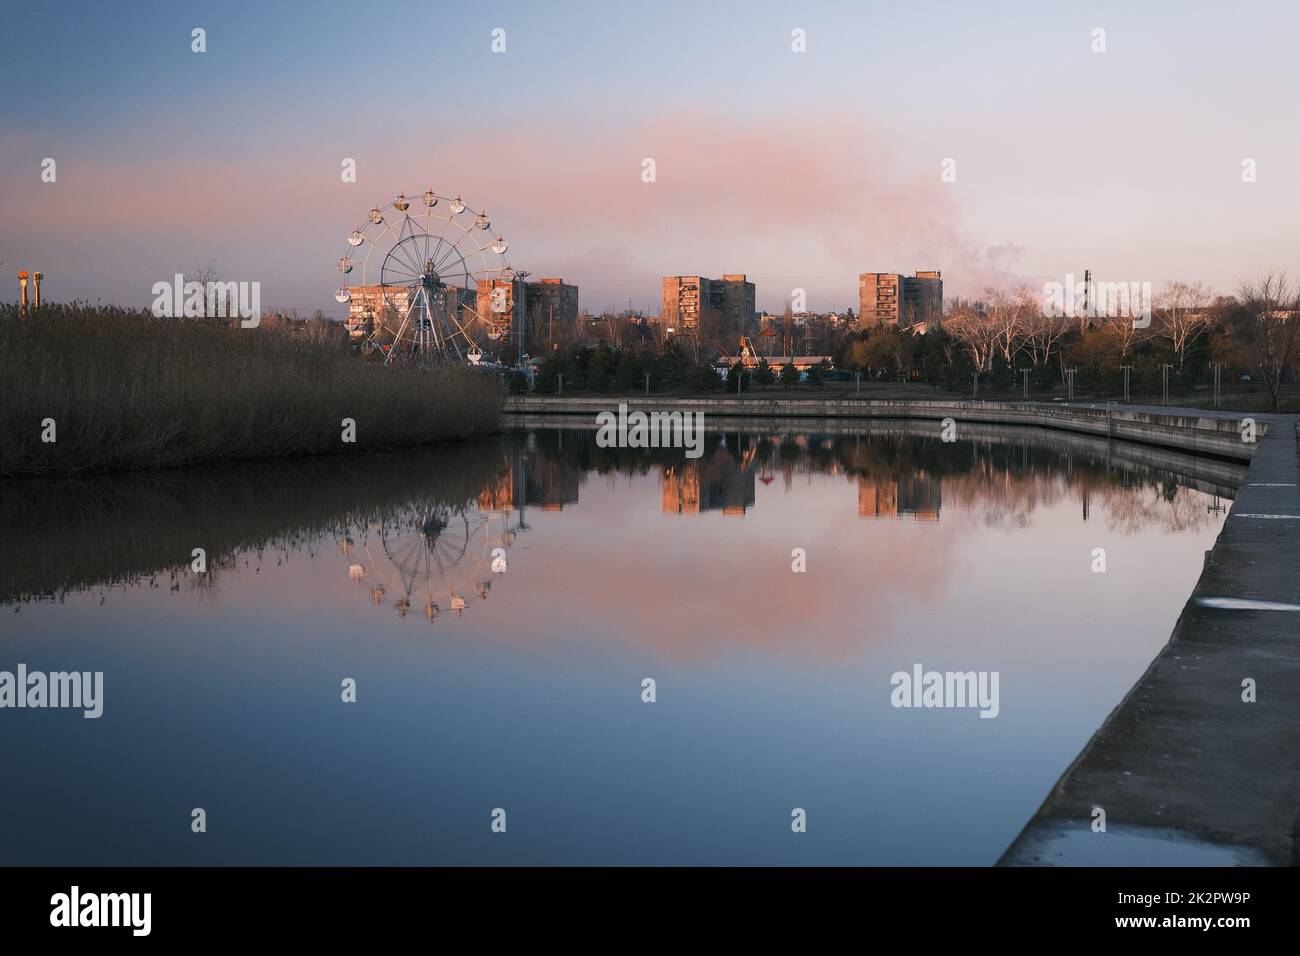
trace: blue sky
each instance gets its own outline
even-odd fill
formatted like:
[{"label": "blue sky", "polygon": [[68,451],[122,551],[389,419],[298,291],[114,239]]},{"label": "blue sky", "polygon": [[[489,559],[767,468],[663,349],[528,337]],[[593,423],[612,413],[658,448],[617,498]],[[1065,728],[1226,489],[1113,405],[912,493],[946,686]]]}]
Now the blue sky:
[{"label": "blue sky", "polygon": [[[1112,280],[1202,279],[1223,292],[1262,268],[1300,267],[1297,107],[1300,6],[1284,3],[1059,3],[345,4],[341,3],[36,3],[8,12],[7,58],[0,65],[9,116],[0,135],[0,256],[6,270],[43,268],[51,295],[147,304],[152,283],[213,259],[224,278],[261,281],[263,305],[333,308],[334,262],[364,211],[402,191],[460,192],[510,237],[513,264],[580,284],[584,307],[655,307],[662,274],[746,272],[757,281],[760,307],[775,309],[798,287],[814,309],[855,305],[857,272],[941,268],[952,292],[1056,279],[1087,269]],[[358,183],[340,182],[341,158],[358,159]],[[58,182],[41,183],[42,158],[57,159]],[[207,30],[207,53],[190,52],[190,30]],[[657,182],[640,181],[643,158],[657,159]],[[957,182],[940,181],[941,162],[956,160]],[[791,51],[793,29],[806,30],[807,53]],[[1241,162],[1256,160],[1257,182],[1241,182]],[[506,52],[491,52],[491,31],[506,30]],[[1106,52],[1091,52],[1093,29],[1106,30]]]}]

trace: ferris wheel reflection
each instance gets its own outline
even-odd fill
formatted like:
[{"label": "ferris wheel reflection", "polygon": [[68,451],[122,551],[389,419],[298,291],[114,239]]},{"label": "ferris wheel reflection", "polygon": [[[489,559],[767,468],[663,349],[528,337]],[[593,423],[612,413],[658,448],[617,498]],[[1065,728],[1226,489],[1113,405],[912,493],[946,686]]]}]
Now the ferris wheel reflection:
[{"label": "ferris wheel reflection", "polygon": [[510,469],[500,479],[484,488],[475,500],[456,505],[430,501],[414,502],[392,514],[364,522],[338,540],[339,551],[348,560],[347,575],[357,585],[364,588],[375,608],[390,603],[402,619],[418,609],[431,624],[448,611],[458,617],[476,602],[486,602],[498,580],[508,571],[508,553],[519,534],[529,529],[522,505],[516,509],[513,488],[514,469]]}]

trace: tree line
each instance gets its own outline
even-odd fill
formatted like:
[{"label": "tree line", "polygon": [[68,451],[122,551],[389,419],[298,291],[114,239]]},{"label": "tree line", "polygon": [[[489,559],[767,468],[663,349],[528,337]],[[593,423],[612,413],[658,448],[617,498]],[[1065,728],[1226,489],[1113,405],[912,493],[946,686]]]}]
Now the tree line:
[{"label": "tree line", "polygon": [[1245,374],[1264,386],[1276,411],[1282,386],[1293,382],[1300,359],[1300,289],[1285,273],[1273,272],[1242,283],[1235,295],[1214,295],[1201,283],[1171,282],[1152,298],[1149,311],[1133,301],[1100,315],[1059,316],[1048,314],[1042,296],[1027,286],[1008,291],[989,289],[979,301],[955,300],[945,312],[943,323],[920,334],[888,325],[866,328],[846,335],[835,354],[837,368],[859,371],[869,380],[924,381],[952,390],[969,389],[976,379],[1004,389],[1016,386],[1027,372],[1031,386],[1042,391],[1064,383],[1066,370],[1074,370],[1076,388],[1084,392],[1118,393],[1127,367],[1133,389],[1152,393],[1168,369],[1171,387],[1184,389],[1211,381],[1216,363],[1233,382]]}]

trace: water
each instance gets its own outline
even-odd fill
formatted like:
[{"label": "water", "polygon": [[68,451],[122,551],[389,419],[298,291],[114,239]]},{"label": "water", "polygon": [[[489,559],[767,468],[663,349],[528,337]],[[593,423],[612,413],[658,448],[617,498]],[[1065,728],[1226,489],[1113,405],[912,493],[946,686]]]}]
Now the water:
[{"label": "water", "polygon": [[[593,432],[543,427],[464,447],[333,460],[5,486],[0,669],[103,671],[103,717],[91,720],[75,710],[0,709],[0,758],[5,769],[0,864],[992,864],[1081,748],[1166,641],[1224,518],[1233,467],[1040,432],[966,426],[962,442],[940,443],[935,426],[880,423],[828,434],[750,422],[710,436],[699,463],[672,451],[597,449]],[[919,664],[927,670],[999,672],[1000,715],[982,720],[975,709],[894,709],[890,676]],[[190,572],[193,548],[206,548],[208,573]],[[192,809],[206,810],[207,832],[191,832]],[[341,701],[343,679],[356,680],[357,703]],[[806,550],[806,573],[791,571],[793,549]],[[794,809],[806,811],[807,833],[791,832]],[[505,810],[506,833],[491,832],[494,809]],[[656,681],[656,702],[642,702],[643,679]],[[1093,573],[1095,548],[1105,549],[1106,573]]]}]

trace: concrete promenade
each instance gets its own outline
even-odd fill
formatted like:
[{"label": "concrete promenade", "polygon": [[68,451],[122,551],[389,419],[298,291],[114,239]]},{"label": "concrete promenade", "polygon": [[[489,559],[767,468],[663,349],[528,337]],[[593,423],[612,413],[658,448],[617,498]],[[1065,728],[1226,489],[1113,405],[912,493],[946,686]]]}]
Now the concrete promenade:
[{"label": "concrete promenade", "polygon": [[[1300,860],[1297,826],[1300,821],[1300,506],[1296,425],[1293,416],[1274,422],[1260,444],[1202,574],[1175,627],[1171,640],[1049,793],[1044,803],[1000,861],[1005,865],[1212,863],[1296,865]],[[1092,832],[1095,807],[1106,811],[1107,833]],[[1255,702],[1243,701],[1246,680],[1253,682]]]}]

